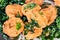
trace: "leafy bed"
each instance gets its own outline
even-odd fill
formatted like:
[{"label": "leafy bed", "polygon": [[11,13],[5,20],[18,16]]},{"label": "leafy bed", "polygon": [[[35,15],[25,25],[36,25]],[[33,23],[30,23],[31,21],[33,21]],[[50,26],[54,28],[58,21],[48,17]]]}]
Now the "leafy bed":
[{"label": "leafy bed", "polygon": [[[53,38],[60,38],[60,7],[56,6],[56,7],[58,11],[56,21],[55,19],[54,23],[52,23],[49,27],[48,25],[45,29],[44,27],[44,30],[41,36],[39,36],[43,39],[41,40],[49,40],[47,39],[53,40]],[[0,0],[0,34],[2,34],[2,38],[3,36],[4,40],[8,40],[9,39],[8,36],[3,33],[2,26],[4,22],[5,21],[9,18],[8,17],[5,12],[5,9],[6,5],[10,4],[15,3],[22,5],[26,2],[23,0],[24,1],[20,0],[21,1],[17,0]],[[24,16],[22,17],[21,17],[24,22],[27,21],[25,16]],[[49,36],[45,36],[46,32],[49,32],[50,35]],[[43,5],[43,7],[44,7],[44,6]],[[39,38],[39,37],[38,36],[38,38]]]}]

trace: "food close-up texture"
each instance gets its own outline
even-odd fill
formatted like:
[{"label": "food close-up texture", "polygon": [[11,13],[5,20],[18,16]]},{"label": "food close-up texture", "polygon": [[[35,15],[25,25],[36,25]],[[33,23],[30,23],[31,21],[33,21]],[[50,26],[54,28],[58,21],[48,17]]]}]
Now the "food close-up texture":
[{"label": "food close-up texture", "polygon": [[[44,2],[47,0],[0,0],[0,33],[2,40],[33,40],[36,38],[39,38],[37,39],[36,40],[40,39],[38,40],[54,40],[54,38],[60,38],[60,0],[49,0],[50,2],[54,2],[52,4],[48,2]],[[23,39],[22,39],[23,37],[25,38]],[[23,35],[22,37],[21,35],[22,35]],[[20,35],[21,37],[20,39]]]}]

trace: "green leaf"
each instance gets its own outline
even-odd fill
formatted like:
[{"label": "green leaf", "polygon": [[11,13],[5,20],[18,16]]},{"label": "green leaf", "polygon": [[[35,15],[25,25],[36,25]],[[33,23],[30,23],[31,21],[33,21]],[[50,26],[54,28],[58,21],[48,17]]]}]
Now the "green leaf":
[{"label": "green leaf", "polygon": [[58,16],[56,20],[57,27],[60,28],[60,16]]},{"label": "green leaf", "polygon": [[24,30],[24,35],[28,35],[26,34],[30,31],[27,29]]},{"label": "green leaf", "polygon": [[36,20],[32,19],[30,20],[33,22],[29,23],[33,26],[35,26],[40,27]]},{"label": "green leaf", "polygon": [[43,12],[39,12],[40,15],[43,15]]},{"label": "green leaf", "polygon": [[31,3],[30,5],[30,9],[34,8],[36,5],[35,3]]},{"label": "green leaf", "polygon": [[34,3],[29,3],[31,4],[26,4],[28,5],[24,7],[24,9],[28,9],[28,8],[32,9],[37,5]]},{"label": "green leaf", "polygon": [[18,31],[21,27],[21,23],[16,23],[16,28]]}]

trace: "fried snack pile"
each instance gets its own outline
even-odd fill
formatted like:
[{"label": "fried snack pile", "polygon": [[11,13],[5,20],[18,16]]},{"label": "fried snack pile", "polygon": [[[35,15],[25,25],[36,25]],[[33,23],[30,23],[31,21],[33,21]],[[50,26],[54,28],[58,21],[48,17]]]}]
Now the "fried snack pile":
[{"label": "fried snack pile", "polygon": [[[43,27],[44,29],[47,25],[48,26],[53,23],[57,16],[57,8],[56,10],[55,6],[51,5],[47,5],[47,8],[46,8],[41,9],[43,8],[39,5],[42,5],[44,0],[31,0],[33,1],[29,0],[24,1],[27,3],[23,5],[22,6],[18,4],[13,4],[7,5],[5,11],[7,15],[8,17],[9,15],[9,19],[4,22],[3,27],[3,32],[9,36],[10,37],[15,37],[19,35],[19,34],[23,32],[23,34],[26,38],[27,39],[33,39],[37,37],[42,35]],[[24,17],[25,15],[28,21],[26,22],[22,22],[24,21],[20,18],[15,17],[18,16],[19,14],[22,18],[24,14]]]}]

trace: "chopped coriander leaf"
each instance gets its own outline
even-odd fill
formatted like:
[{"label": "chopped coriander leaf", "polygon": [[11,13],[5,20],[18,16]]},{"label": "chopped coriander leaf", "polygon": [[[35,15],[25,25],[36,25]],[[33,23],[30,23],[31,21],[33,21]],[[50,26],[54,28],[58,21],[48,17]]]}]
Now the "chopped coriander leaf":
[{"label": "chopped coriander leaf", "polygon": [[26,29],[24,31],[24,35],[26,35],[29,31],[30,30]]},{"label": "chopped coriander leaf", "polygon": [[16,28],[18,31],[21,27],[21,23],[16,23]]},{"label": "chopped coriander leaf", "polygon": [[34,8],[36,5],[35,3],[31,3],[30,5],[30,9]]},{"label": "chopped coriander leaf", "polygon": [[28,22],[25,26],[25,28],[29,30],[33,30],[34,26],[33,26],[29,23]]},{"label": "chopped coriander leaf", "polygon": [[30,29],[29,30],[30,24],[28,23],[26,23],[25,26],[24,34],[26,35],[29,31]]},{"label": "chopped coriander leaf", "polygon": [[29,8],[29,5],[28,5],[24,7],[24,10]]},{"label": "chopped coriander leaf", "polygon": [[28,23],[27,24],[26,22],[25,27],[27,30],[30,26],[30,24]]},{"label": "chopped coriander leaf", "polygon": [[30,30],[33,34],[34,33],[34,29],[33,31],[34,27],[34,26],[29,23],[28,23],[26,24],[25,25],[25,31],[24,29],[25,33],[23,34],[27,34]]},{"label": "chopped coriander leaf", "polygon": [[37,5],[34,3],[29,3],[31,4],[26,4],[28,5],[24,7],[24,9],[28,9],[28,8],[32,9]]},{"label": "chopped coriander leaf", "polygon": [[40,15],[43,15],[43,12],[39,12]]},{"label": "chopped coriander leaf", "polygon": [[39,25],[36,20],[32,19],[30,20],[33,22],[29,23],[33,26],[35,26],[39,27]]}]

